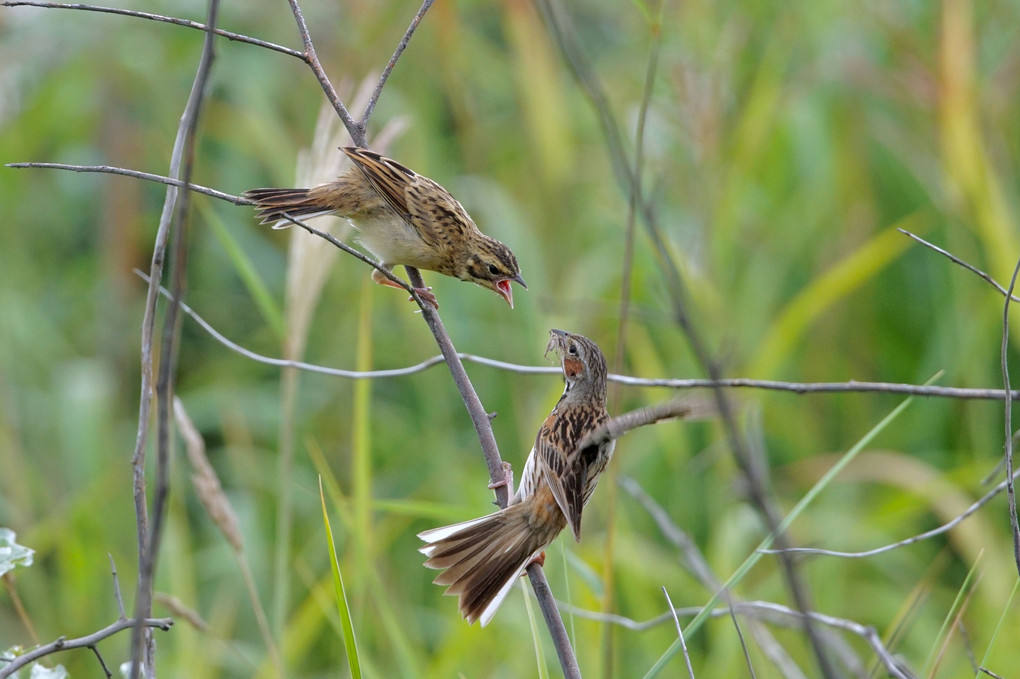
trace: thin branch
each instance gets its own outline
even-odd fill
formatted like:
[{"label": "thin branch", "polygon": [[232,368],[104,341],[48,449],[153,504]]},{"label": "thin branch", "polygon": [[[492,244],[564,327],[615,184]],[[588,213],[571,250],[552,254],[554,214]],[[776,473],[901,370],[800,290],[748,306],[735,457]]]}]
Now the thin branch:
[{"label": "thin branch", "polygon": [[704,403],[687,398],[680,397],[667,402],[641,408],[629,412],[619,416],[614,417],[584,437],[576,447],[576,450],[582,450],[590,446],[603,444],[621,437],[625,434],[634,429],[670,419],[686,417],[708,412]]},{"label": "thin branch", "polygon": [[[42,8],[79,10],[120,15],[167,23],[203,31],[207,31],[208,27],[204,24],[190,20],[138,11],[125,9],[74,3],[62,3],[40,2],[29,0],[6,0],[0,5],[11,7],[25,6]],[[249,44],[282,53],[305,61],[305,57],[302,52],[273,43],[217,28],[213,28],[211,32],[232,41]]]},{"label": "thin branch", "polygon": [[253,205],[254,203],[248,199],[195,184],[185,183],[175,178],[129,169],[104,165],[81,165],[41,162],[23,162],[19,163],[9,163],[4,166],[17,169],[30,168],[54,169],[67,170],[77,172],[92,172],[122,175],[151,181],[179,188],[186,187],[192,191],[205,194],[238,205]]},{"label": "thin branch", "polygon": [[[432,332],[446,362],[474,426],[490,473],[490,480],[495,486],[496,503],[501,508],[506,508],[509,498],[509,489],[504,485],[497,485],[504,478],[505,470],[492,429],[490,419],[475,390],[436,309],[427,304],[420,304],[423,317]],[[405,267],[413,287],[420,288],[424,286],[419,271],[412,267]]]},{"label": "thin branch", "polygon": [[[328,232],[321,231],[286,213],[281,213],[282,217],[312,234],[324,239],[339,249],[371,266],[392,282],[407,291],[423,310],[427,306],[432,307],[422,300],[414,287],[398,277],[380,263],[344,243]],[[424,285],[416,287],[420,288]]]},{"label": "thin branch", "polygon": [[[678,389],[725,388],[743,388],[800,393],[883,393],[972,400],[1002,400],[1005,393],[1003,389],[984,389],[874,382],[804,383],[735,378],[718,380],[645,378],[609,373],[608,381],[636,387],[662,387]],[[248,350],[224,336],[190,306],[182,303],[180,308],[217,341],[232,351],[260,363],[349,379],[374,379],[405,376],[421,372],[445,361],[442,355],[434,356],[419,363],[402,368],[367,371],[357,371],[328,367],[305,362],[270,357]],[[457,352],[457,356],[462,360],[518,374],[537,375],[558,375],[563,371],[557,366],[535,366],[511,363],[464,352]],[[310,232],[326,239],[366,263],[382,270],[378,263],[346,245],[329,234],[318,230],[298,220],[293,221]],[[390,272],[386,272],[396,282],[410,292],[410,286]],[[135,269],[136,274],[145,281],[149,280],[147,275]],[[161,294],[170,299],[170,292],[160,287]],[[1013,390],[1013,399],[1020,399],[1020,390]]]},{"label": "thin branch", "polygon": [[[869,550],[855,552],[839,551],[815,548],[798,547],[785,549],[790,553],[829,556],[845,558],[864,558],[880,554],[913,544],[948,532],[993,499],[997,495],[1007,488],[1009,481],[1004,480],[978,500],[971,505],[963,512],[948,522],[936,528],[891,544]],[[760,550],[765,554],[773,553],[780,550]],[[1020,470],[1014,472],[1013,479],[1020,475]]]},{"label": "thin branch", "polygon": [[897,230],[907,236],[921,244],[946,257],[956,264],[974,273],[994,287],[1001,295],[1008,296],[1014,301],[1020,302],[1020,298],[1007,293],[1006,289],[1004,288],[987,273],[966,262],[945,250],[902,228],[897,228]]},{"label": "thin branch", "polygon": [[[176,365],[176,340],[179,335],[179,301],[183,291],[186,245],[184,221],[191,193],[185,191],[178,202],[178,188],[170,187],[167,191],[153,252],[142,333],[142,369],[139,423],[132,463],[139,552],[139,567],[135,605],[136,623],[132,632],[131,655],[131,679],[138,679],[144,666],[146,676],[154,676],[154,644],[151,633],[140,621],[151,615],[154,575],[161,538],[165,504],[169,487],[169,418]],[[192,88],[181,117],[171,156],[170,175],[176,178],[180,172],[184,186],[189,185],[197,123],[213,59],[214,28],[218,12],[219,0],[210,0],[208,7],[207,28]],[[156,304],[167,244],[175,233],[176,237],[171,273],[173,296],[164,320],[164,331],[160,348],[160,366],[156,389],[160,397],[157,406],[157,472],[151,525],[147,515],[145,481],[145,456],[152,396],[152,348]]]},{"label": "thin branch", "polygon": [[987,675],[995,679],[1004,679],[1004,677],[984,667],[978,667],[978,671]]},{"label": "thin branch", "polygon": [[58,652],[83,648],[91,648],[103,640],[138,624],[148,628],[156,628],[167,632],[172,626],[174,621],[170,618],[147,618],[139,620],[121,618],[103,629],[86,636],[69,640],[64,637],[60,637],[54,641],[14,658],[10,663],[0,668],[0,679],[10,677],[19,669],[46,656]]},{"label": "thin branch", "polygon": [[364,134],[371,116],[374,110],[383,89],[391,73],[414,33],[426,13],[433,4],[434,0],[424,0],[424,1],[399,43],[383,71],[367,105],[361,120],[357,124]]},{"label": "thin branch", "polygon": [[1009,518],[1012,534],[1014,557],[1018,573],[1020,573],[1020,525],[1018,521],[1016,499],[1014,485],[1013,456],[1012,405],[1012,394],[1008,369],[1009,321],[1009,311],[1014,289],[1020,269],[1020,258],[1013,271],[1009,286],[1006,292],[1003,310],[1002,333],[1000,352],[1001,369],[1004,386],[1004,415],[1006,478]]},{"label": "thin branch", "polygon": [[363,147],[366,143],[365,130],[354,120],[329,80],[319,60],[310,36],[309,31],[301,10],[296,0],[288,0],[298,28],[304,47],[303,59],[309,66],[317,78],[324,93],[350,134],[356,146]]},{"label": "thin branch", "polygon": [[100,652],[99,651],[97,646],[94,645],[89,647],[93,652],[99,662],[104,673],[107,679],[112,679],[112,674]]}]

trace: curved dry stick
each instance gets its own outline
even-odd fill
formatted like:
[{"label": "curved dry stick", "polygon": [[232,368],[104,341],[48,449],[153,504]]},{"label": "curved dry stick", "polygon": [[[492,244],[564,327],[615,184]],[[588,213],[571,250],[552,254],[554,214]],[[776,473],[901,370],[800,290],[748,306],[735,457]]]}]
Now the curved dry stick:
[{"label": "curved dry stick", "polygon": [[304,47],[303,59],[309,66],[317,78],[324,93],[350,134],[355,146],[364,147],[366,142],[364,129],[354,120],[329,80],[319,60],[310,36],[309,31],[301,10],[296,0],[288,0],[298,28]]},{"label": "curved dry stick", "polygon": [[425,14],[433,4],[434,0],[424,0],[424,1],[405,33],[383,71],[366,107],[361,119],[357,124],[364,134],[367,127],[368,122],[374,110],[383,89],[391,73]]}]

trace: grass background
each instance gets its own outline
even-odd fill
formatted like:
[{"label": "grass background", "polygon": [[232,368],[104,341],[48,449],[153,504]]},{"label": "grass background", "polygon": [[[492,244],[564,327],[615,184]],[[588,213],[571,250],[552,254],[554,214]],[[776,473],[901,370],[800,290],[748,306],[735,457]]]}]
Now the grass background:
[{"label": "grass background", "polygon": [[[603,1],[570,4],[568,11],[632,148],[652,38],[661,29],[661,52],[645,128],[645,188],[691,295],[697,324],[729,376],[806,381],[876,380],[966,386],[998,387],[1002,301],[988,285],[893,230],[906,227],[1007,282],[1019,251],[1015,216],[1020,138],[1020,10],[1009,2],[670,2],[658,7]],[[306,374],[293,378],[229,352],[186,319],[177,391],[201,433],[240,523],[256,584],[291,676],[334,676],[346,672],[315,475],[323,475],[363,668],[375,677],[513,677],[560,672],[545,641],[536,654],[523,594],[513,593],[489,629],[466,626],[421,563],[415,532],[489,511],[491,495],[473,431],[446,369],[368,383]],[[35,566],[17,571],[18,592],[42,641],[92,632],[116,617],[106,553],[113,554],[129,601],[137,561],[129,459],[137,424],[139,328],[145,287],[130,269],[147,268],[163,190],[129,178],[3,168],[0,179],[0,521],[37,552]],[[490,293],[432,274],[444,321],[459,351],[538,365],[550,326],[581,332],[615,355],[629,201],[616,183],[597,115],[576,85],[532,3],[437,2],[383,91],[372,132],[399,115],[409,124],[389,154],[450,188],[485,230],[514,248],[529,285],[512,312]],[[0,9],[0,160],[103,163],[163,173],[197,61],[202,33],[123,17],[30,8]],[[968,653],[1006,677],[1016,665],[1018,612],[1005,499],[1000,497],[945,537],[865,560],[811,559],[799,568],[820,611],[873,626],[921,677],[973,675]],[[935,527],[981,496],[1002,452],[1002,404],[931,399],[914,401],[793,524],[790,535],[799,544],[851,550],[875,547]],[[256,185],[292,185],[297,152],[310,144],[322,95],[309,70],[294,58],[221,39],[197,149],[195,182],[237,194]],[[182,622],[158,637],[158,667],[163,676],[220,677],[273,675],[236,562],[195,496],[183,457],[177,457],[157,587],[196,610],[210,625],[203,633]],[[719,578],[726,579],[765,536],[716,422],[641,429],[620,442],[612,473],[633,477],[695,540]],[[250,211],[195,195],[187,301],[225,335],[254,351],[279,357],[296,334],[284,289],[297,275],[286,254],[293,235],[257,227]],[[561,539],[551,550],[547,571],[558,598],[642,620],[664,612],[663,584],[677,607],[700,605],[709,598],[641,506],[609,477],[586,510],[583,544]],[[789,510],[837,459],[902,400],[895,396],[740,393],[741,420],[762,450],[779,505]],[[306,359],[337,367],[401,367],[436,354],[432,337],[401,294],[370,285],[366,266],[342,257],[310,299]],[[319,55],[334,81],[354,83],[383,66],[418,5],[398,2],[304,3]],[[702,376],[670,311],[654,251],[640,224],[635,239],[632,310],[620,371],[647,377]],[[554,376],[521,376],[468,365],[505,457],[519,470],[536,431],[562,387]],[[676,637],[671,623],[636,633],[576,617],[567,620],[585,676],[642,676]],[[747,676],[733,623],[721,617],[688,639],[697,677]],[[300,44],[285,2],[224,3],[220,26],[295,47]],[[788,601],[774,558],[763,558],[735,590],[739,598]],[[0,601],[0,648],[31,642],[4,594]],[[667,390],[622,388],[611,395],[617,412],[670,397]],[[808,677],[816,671],[800,632],[774,631]],[[165,0],[141,9],[202,20],[203,2]],[[279,557],[277,511],[285,500],[294,508],[290,539]],[[87,652],[60,656],[75,677],[99,671]],[[758,677],[784,676],[751,641],[751,659]],[[278,451],[293,448],[293,477],[283,484]],[[107,659],[123,657],[127,635],[103,643]],[[849,639],[870,670],[874,659],[861,642]],[[678,657],[665,673],[683,675]]]}]

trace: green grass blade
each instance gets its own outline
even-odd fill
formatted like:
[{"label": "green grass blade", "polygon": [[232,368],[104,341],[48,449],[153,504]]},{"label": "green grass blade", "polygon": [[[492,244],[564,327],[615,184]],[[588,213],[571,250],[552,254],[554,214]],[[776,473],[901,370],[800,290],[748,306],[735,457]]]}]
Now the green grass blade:
[{"label": "green grass blade", "polygon": [[196,201],[197,209],[223,248],[238,274],[242,282],[252,297],[263,318],[281,341],[284,336],[284,323],[282,313],[248,256],[213,208],[208,205],[207,201]]},{"label": "green grass blade", "polygon": [[[1012,606],[1013,602],[1020,587],[1020,579],[1015,582],[1010,596],[1005,603],[1002,613],[997,623],[994,631],[988,643],[986,650],[979,667],[987,667],[989,656],[1001,629],[1008,612]],[[975,679],[979,679],[982,673],[978,670],[975,674]]]},{"label": "green grass blade", "polygon": [[942,655],[939,649],[948,643],[952,625],[957,618],[957,612],[967,599],[967,595],[976,584],[976,573],[981,560],[980,555],[971,566],[950,607],[947,611],[938,633],[934,638],[931,650],[920,675],[934,678],[937,672],[937,667]]},{"label": "green grass blade", "polygon": [[343,633],[347,657],[353,679],[361,679],[362,675],[351,615],[348,605],[341,573],[337,557],[320,477],[319,483],[320,497],[332,569],[336,597]]}]

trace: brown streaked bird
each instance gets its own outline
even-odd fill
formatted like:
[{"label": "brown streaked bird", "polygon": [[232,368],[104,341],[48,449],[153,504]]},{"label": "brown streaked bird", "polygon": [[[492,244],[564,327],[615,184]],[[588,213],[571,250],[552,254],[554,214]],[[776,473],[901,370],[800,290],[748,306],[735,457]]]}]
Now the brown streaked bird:
[{"label": "brown streaked bird", "polygon": [[[390,159],[364,148],[341,147],[354,166],[335,181],[309,189],[260,188],[247,191],[242,195],[253,201],[262,224],[276,222],[274,229],[292,225],[282,216],[305,217],[332,214],[347,218],[359,230],[361,243],[377,257],[384,268],[402,265],[433,271],[477,284],[496,292],[513,308],[511,282],[516,282],[526,289],[516,257],[505,244],[482,233],[460,203],[445,189],[435,182]],[[379,284],[399,287],[375,269],[371,277]],[[427,288],[415,290],[437,307],[434,295]]]},{"label": "brown streaked bird", "polygon": [[506,509],[478,519],[422,532],[418,536],[428,544],[419,550],[429,557],[424,566],[443,570],[433,582],[448,586],[445,595],[459,595],[459,610],[470,624],[479,619],[483,627],[488,623],[518,578],[533,561],[542,561],[544,550],[567,525],[579,542],[582,511],[612,456],[615,440],[593,444],[579,450],[577,446],[610,418],[606,410],[607,363],[598,346],[586,337],[555,329],[550,331],[550,341],[546,351],[555,351],[559,356],[565,382],[564,392],[539,431],[525,466],[519,488]]}]

